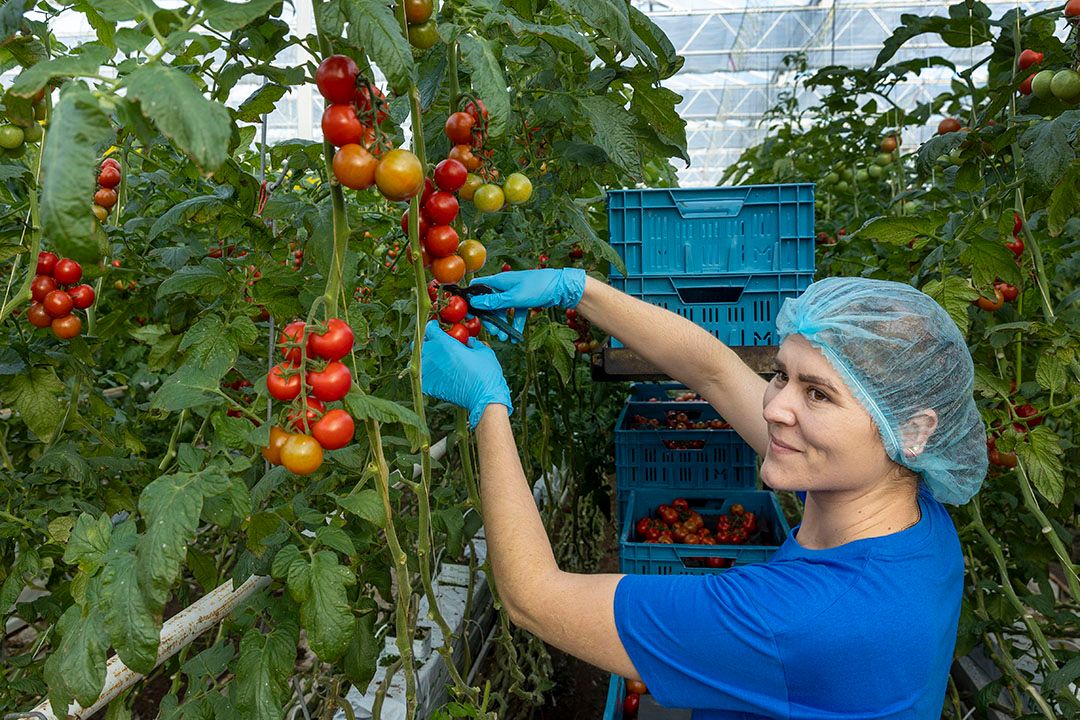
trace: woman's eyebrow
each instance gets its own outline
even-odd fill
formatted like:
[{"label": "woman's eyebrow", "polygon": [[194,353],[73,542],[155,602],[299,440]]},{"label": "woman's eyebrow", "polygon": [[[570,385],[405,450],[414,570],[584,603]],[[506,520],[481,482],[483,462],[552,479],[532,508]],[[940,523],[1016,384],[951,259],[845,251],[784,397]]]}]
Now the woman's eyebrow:
[{"label": "woman's eyebrow", "polygon": [[[804,383],[818,385],[822,386],[827,389],[836,394],[840,394],[840,392],[834,384],[825,378],[819,376],[800,373],[797,380]],[[782,361],[777,358],[774,363],[778,370],[787,373],[786,367]]]}]

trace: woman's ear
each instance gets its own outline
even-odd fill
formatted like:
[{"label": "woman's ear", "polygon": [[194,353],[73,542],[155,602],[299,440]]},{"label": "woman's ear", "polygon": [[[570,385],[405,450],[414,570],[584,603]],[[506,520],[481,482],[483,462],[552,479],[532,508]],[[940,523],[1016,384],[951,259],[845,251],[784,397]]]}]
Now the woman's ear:
[{"label": "woman's ear", "polygon": [[902,451],[905,457],[911,459],[918,457],[924,450],[928,440],[938,425],[938,417],[935,411],[931,409],[927,409],[918,413],[907,421],[901,429],[902,445]]}]

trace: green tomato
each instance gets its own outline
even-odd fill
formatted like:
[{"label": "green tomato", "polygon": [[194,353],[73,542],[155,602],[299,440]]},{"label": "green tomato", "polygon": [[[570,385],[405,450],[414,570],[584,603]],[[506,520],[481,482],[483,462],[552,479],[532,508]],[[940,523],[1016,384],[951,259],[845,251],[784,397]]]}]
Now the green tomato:
[{"label": "green tomato", "polygon": [[844,168],[841,173],[843,180],[850,181],[853,177],[853,172],[848,168]]},{"label": "green tomato", "polygon": [[840,178],[836,172],[830,172],[824,179],[824,183],[831,184],[839,182]]},{"label": "green tomato", "polygon": [[21,146],[24,140],[24,132],[20,127],[9,124],[0,126],[0,148],[11,150]]},{"label": "green tomato", "polygon": [[496,185],[488,183],[477,189],[473,197],[473,202],[479,212],[491,213],[499,211],[503,206],[505,201],[505,197],[502,188]]},{"label": "green tomato", "polygon": [[43,134],[41,126],[35,122],[23,129],[25,142],[36,142],[40,140]]},{"label": "green tomato", "polygon": [[883,167],[891,164],[894,158],[892,153],[879,153],[874,162],[878,165]]},{"label": "green tomato", "polygon": [[1066,102],[1070,102],[1077,98],[1080,98],[1080,74],[1073,70],[1062,70],[1054,74],[1050,86],[1053,95],[1059,99]]},{"label": "green tomato", "polygon": [[870,177],[874,179],[880,179],[884,174],[884,170],[882,167],[875,164],[870,166],[867,171]]},{"label": "green tomato", "polygon": [[1051,84],[1052,80],[1055,75],[1055,71],[1047,69],[1037,73],[1032,80],[1031,86],[1034,95],[1039,98],[1046,99],[1053,97]]},{"label": "green tomato", "polygon": [[432,18],[427,21],[422,23],[409,26],[408,31],[408,38],[411,45],[418,49],[425,50],[434,46],[440,39],[435,21]]},{"label": "green tomato", "polygon": [[861,183],[867,182],[870,176],[868,171],[864,169],[859,169],[855,174],[855,178],[856,182]]},{"label": "green tomato", "polygon": [[843,192],[849,190],[849,185],[847,181],[840,181],[836,186],[837,190]]},{"label": "green tomato", "polygon": [[506,201],[513,206],[527,202],[531,197],[533,190],[532,184],[528,177],[521,173],[514,172],[507,177],[503,187],[503,191]]}]

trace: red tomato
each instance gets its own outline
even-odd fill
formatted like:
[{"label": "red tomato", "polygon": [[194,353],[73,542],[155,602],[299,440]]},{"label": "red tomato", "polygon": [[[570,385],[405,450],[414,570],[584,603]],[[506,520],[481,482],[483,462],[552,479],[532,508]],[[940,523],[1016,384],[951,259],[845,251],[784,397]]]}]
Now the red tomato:
[{"label": "red tomato", "polygon": [[464,277],[466,270],[466,266],[464,260],[456,254],[452,254],[445,257],[432,259],[431,270],[433,275],[438,282],[446,284],[458,283]]},{"label": "red tomato", "polygon": [[100,167],[103,168],[108,167],[112,167],[119,171],[122,169],[119,162],[115,158],[111,157],[106,157],[102,162]]},{"label": "red tomato", "polygon": [[1005,302],[1013,302],[1017,299],[1019,292],[1017,287],[1008,283],[1002,282],[995,282],[994,285],[995,289],[1000,290],[1002,293]]},{"label": "red tomato", "polygon": [[278,346],[287,362],[298,366],[302,357],[302,350],[301,346],[305,341],[305,322],[298,320],[287,324],[279,337]]},{"label": "red tomato", "polygon": [[274,366],[268,374],[266,383],[268,392],[274,399],[285,402],[291,401],[300,395],[301,389],[301,374],[292,366],[287,363],[281,363]]},{"label": "red tomato", "polygon": [[639,709],[640,699],[638,693],[628,692],[623,702],[623,706],[624,716],[629,717],[633,717],[637,715]]},{"label": "red tomato", "polygon": [[333,158],[332,167],[334,175],[341,184],[351,189],[360,190],[366,189],[374,183],[376,166],[378,162],[372,154],[360,144],[351,144],[342,145],[336,152]]},{"label": "red tomato", "polygon": [[1044,58],[1044,54],[1030,49],[1024,49],[1021,53],[1018,59],[1018,68],[1021,70],[1025,70],[1034,65],[1041,63]]},{"label": "red tomato", "polygon": [[459,209],[459,204],[452,192],[439,191],[434,193],[424,202],[423,213],[433,225],[449,225],[457,216]]},{"label": "red tomato", "polygon": [[347,355],[352,349],[354,342],[354,334],[350,326],[342,320],[337,318],[331,318],[327,323],[327,331],[321,334],[314,332],[308,335],[308,350],[311,355],[318,358],[329,360],[339,360]]},{"label": "red tomato", "polygon": [[64,258],[57,262],[52,274],[57,283],[61,285],[71,285],[79,282],[82,277],[82,269],[80,264],[74,260]]},{"label": "red tomato", "polygon": [[[430,224],[422,212],[421,212],[418,224],[419,232],[419,238],[422,242],[425,239],[430,228]],[[401,225],[403,233],[408,237],[409,212],[407,209],[402,216]]]},{"label": "red tomato", "polygon": [[360,144],[363,139],[363,127],[352,105],[346,104],[336,104],[327,106],[322,117],[321,125],[324,138],[333,145],[339,147],[349,144]]},{"label": "red tomato", "polygon": [[464,165],[458,161],[449,158],[439,162],[436,166],[434,173],[434,180],[437,186],[442,190],[448,192],[454,192],[461,188],[464,184],[466,180],[468,172]]},{"label": "red tomato", "polygon": [[[369,90],[366,85],[363,85],[356,90],[355,102],[357,107],[358,115],[365,124],[373,124],[369,121],[374,120],[374,125],[381,125],[388,117],[383,100],[385,96],[378,87],[372,86],[373,92]],[[371,97],[372,93],[376,99],[376,108],[374,111],[375,115],[372,118],[372,108]]]},{"label": "red tomato", "polygon": [[78,309],[86,309],[93,305],[95,298],[95,294],[93,288],[86,284],[80,284],[67,291],[72,300],[74,307]]},{"label": "red tomato", "polygon": [[429,230],[423,245],[434,258],[444,258],[453,255],[458,248],[459,240],[458,234],[454,228],[448,225],[438,225]]},{"label": "red tomato", "polygon": [[1023,253],[1025,248],[1025,244],[1023,239],[1017,236],[1014,236],[1013,242],[1005,243],[1005,247],[1012,251],[1015,257],[1019,258]]},{"label": "red tomato", "polygon": [[678,512],[670,506],[666,504],[663,504],[658,507],[657,512],[658,517],[667,525],[671,525],[677,522],[678,518]]},{"label": "red tomato", "polygon": [[103,166],[98,177],[98,184],[102,187],[112,189],[118,186],[121,180],[121,174],[119,169],[109,166]]},{"label": "red tomato", "polygon": [[671,506],[677,510],[685,511],[689,509],[688,501],[683,498],[677,498],[671,501]]},{"label": "red tomato", "polygon": [[43,302],[45,298],[50,292],[55,291],[58,287],[57,283],[54,278],[48,275],[39,275],[34,278],[31,287],[31,294],[32,300],[39,302]]},{"label": "red tomato", "polygon": [[27,310],[26,315],[29,322],[36,327],[42,328],[50,326],[52,322],[52,318],[48,314],[43,305],[39,302],[34,301]]},{"label": "red tomato", "polygon": [[467,345],[470,336],[468,331],[462,323],[456,323],[447,330],[447,334],[456,339],[462,343]]},{"label": "red tomato", "polygon": [[445,123],[444,130],[453,145],[470,145],[472,142],[472,129],[476,122],[476,118],[465,112],[455,112],[450,115]]},{"label": "red tomato", "polygon": [[357,64],[349,57],[342,55],[333,55],[323,60],[316,71],[316,83],[320,93],[330,102],[338,104],[351,102],[354,98],[356,91],[356,80],[359,72]]},{"label": "red tomato", "polygon": [[281,447],[280,454],[281,463],[289,471],[299,475],[307,475],[317,471],[323,461],[323,448],[313,437],[303,434],[295,434],[287,438]]},{"label": "red tomato", "polygon": [[306,403],[307,409],[304,411],[297,407],[292,408],[288,415],[288,424],[298,431],[303,432],[305,418],[309,427],[315,423],[325,412],[325,404],[313,396],[309,395]]},{"label": "red tomato", "polygon": [[344,447],[352,442],[355,430],[355,424],[353,418],[343,409],[332,409],[312,426],[311,431],[312,435],[325,450],[334,450]]},{"label": "red tomato", "polygon": [[81,332],[82,322],[79,316],[72,314],[62,317],[53,319],[51,323],[51,328],[53,333],[57,338],[64,339],[69,339],[75,337]]},{"label": "red tomato", "polygon": [[447,300],[446,305],[440,313],[440,318],[445,322],[453,324],[462,322],[467,314],[468,308],[468,304],[461,296],[452,296]]},{"label": "red tomato", "polygon": [[108,188],[99,188],[96,192],[93,198],[94,204],[102,207],[107,210],[111,209],[117,202],[117,194],[115,190]]},{"label": "red tomato", "polygon": [[478,337],[482,328],[481,320],[477,317],[471,317],[462,321],[462,325],[467,329],[471,337]]},{"label": "red tomato", "polygon": [[1030,404],[1024,404],[1016,408],[1016,415],[1024,420],[1027,426],[1031,428],[1038,426],[1043,422],[1043,417],[1040,416],[1038,410]]},{"label": "red tomato", "polygon": [[37,275],[44,275],[51,276],[56,265],[59,259],[54,253],[44,251],[39,252],[36,271]]},{"label": "red tomato", "polygon": [[328,363],[322,371],[308,371],[307,376],[307,382],[310,387],[315,398],[325,402],[330,402],[341,400],[348,392],[352,382],[350,370],[342,362],[334,360]]},{"label": "red tomato", "polygon": [[484,104],[481,100],[477,100],[468,102],[464,108],[464,112],[472,117],[476,123],[480,124],[482,115],[483,122],[482,124],[486,126],[489,117],[489,114]]},{"label": "red tomato", "polygon": [[63,290],[56,289],[50,292],[46,295],[42,303],[47,313],[54,318],[60,318],[65,317],[70,314],[73,307],[73,302],[69,294]]}]

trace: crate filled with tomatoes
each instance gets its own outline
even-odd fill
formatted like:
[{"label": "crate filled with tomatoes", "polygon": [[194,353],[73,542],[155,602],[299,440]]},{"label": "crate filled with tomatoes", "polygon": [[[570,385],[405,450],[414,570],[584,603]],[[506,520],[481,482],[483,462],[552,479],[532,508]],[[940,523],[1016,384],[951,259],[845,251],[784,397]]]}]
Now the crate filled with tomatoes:
[{"label": "crate filled with tomatoes", "polygon": [[676,496],[671,490],[635,490],[630,492],[619,538],[620,572],[636,574],[708,574],[737,565],[767,561],[790,535],[790,529],[774,493],[767,491],[730,489],[688,493]]},{"label": "crate filled with tomatoes", "polygon": [[631,720],[635,718],[642,720],[690,720],[691,711],[686,709],[669,708],[659,705],[653,698],[645,684],[640,681],[629,681],[619,675],[611,674],[604,711],[603,720]]},{"label": "crate filled with tomatoes", "polygon": [[616,489],[619,521],[623,519],[629,492],[636,489],[661,489],[673,496],[685,491],[725,488],[752,489],[756,487],[756,454],[709,403],[697,401],[631,401],[626,402],[617,423],[615,433]]},{"label": "crate filled with tomatoes", "polygon": [[639,382],[631,384],[628,400],[640,402],[706,402],[699,394],[689,389],[683,384],[676,382]]}]

